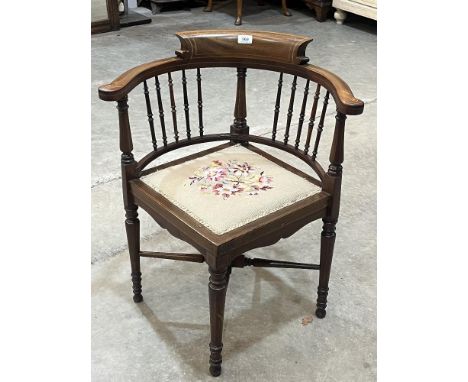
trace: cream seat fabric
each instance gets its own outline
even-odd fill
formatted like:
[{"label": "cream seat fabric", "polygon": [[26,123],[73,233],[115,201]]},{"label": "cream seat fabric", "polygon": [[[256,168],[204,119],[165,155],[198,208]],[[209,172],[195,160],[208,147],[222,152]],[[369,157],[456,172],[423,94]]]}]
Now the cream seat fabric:
[{"label": "cream seat fabric", "polygon": [[288,170],[259,154],[240,145],[235,145],[155,172],[141,178],[145,183],[216,234],[220,235],[253,221],[319,192],[321,188],[302,177]]}]

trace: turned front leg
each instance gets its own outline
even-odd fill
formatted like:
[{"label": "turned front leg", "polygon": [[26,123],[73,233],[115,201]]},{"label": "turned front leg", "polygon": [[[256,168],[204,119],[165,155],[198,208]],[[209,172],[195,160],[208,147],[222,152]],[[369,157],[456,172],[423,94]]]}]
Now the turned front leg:
[{"label": "turned front leg", "polygon": [[125,224],[131,263],[131,272],[133,287],[133,298],[134,302],[141,302],[143,299],[141,293],[140,251],[140,224],[137,211],[138,207],[134,202],[133,198],[129,190],[129,181],[136,177],[135,172],[136,162],[132,153],[133,146],[128,114],[128,100],[126,96],[118,101],[117,108],[119,112],[120,148],[122,152],[121,158],[122,172],[122,183],[124,204],[126,213],[126,217]]},{"label": "turned front leg", "polygon": [[140,263],[140,223],[138,218],[137,207],[136,205],[129,205],[126,209],[126,217],[125,224],[129,251],[131,264],[131,275],[133,287],[133,300],[137,303],[143,301],[142,293]]},{"label": "turned front leg", "polygon": [[327,189],[332,195],[332,199],[326,215],[323,220],[323,228],[321,236],[320,263],[320,269],[316,316],[319,318],[324,318],[326,313],[328,289],[335,239],[336,238],[335,229],[339,213],[342,175],[342,166],[344,155],[344,130],[346,117],[347,116],[337,111],[335,128],[330,156],[330,164],[327,173]]},{"label": "turned front leg", "polygon": [[335,230],[336,221],[326,219],[323,219],[324,224],[321,236],[320,265],[319,284],[317,292],[318,296],[317,301],[316,317],[320,318],[325,318],[326,313],[328,290],[329,290],[328,286],[333,254],[336,235]]},{"label": "turned front leg", "polygon": [[210,374],[215,377],[221,375],[221,368],[222,358],[221,354],[223,346],[222,341],[222,336],[224,316],[225,299],[228,279],[228,269],[215,270],[210,267],[209,270],[210,275],[209,282],[209,293],[210,317],[211,341],[209,345],[210,351]]}]

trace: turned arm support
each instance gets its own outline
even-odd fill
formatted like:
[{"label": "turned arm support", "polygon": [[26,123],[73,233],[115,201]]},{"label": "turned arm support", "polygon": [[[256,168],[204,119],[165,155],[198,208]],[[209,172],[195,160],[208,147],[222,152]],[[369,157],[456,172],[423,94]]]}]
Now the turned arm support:
[{"label": "turned arm support", "polygon": [[136,177],[136,169],[137,163],[134,158],[132,151],[133,149],[133,145],[128,113],[128,107],[127,96],[117,102],[117,106],[119,117],[119,142],[121,153],[121,162],[122,180],[124,204],[126,209],[130,206],[134,205],[131,195],[129,191],[129,186],[128,182]]},{"label": "turned arm support", "polygon": [[339,214],[341,190],[342,174],[342,164],[344,160],[344,138],[346,115],[339,112],[338,111],[335,118],[336,120],[332,145],[329,158],[330,163],[323,184],[323,189],[331,194],[332,199],[327,212],[327,219],[336,223]]}]

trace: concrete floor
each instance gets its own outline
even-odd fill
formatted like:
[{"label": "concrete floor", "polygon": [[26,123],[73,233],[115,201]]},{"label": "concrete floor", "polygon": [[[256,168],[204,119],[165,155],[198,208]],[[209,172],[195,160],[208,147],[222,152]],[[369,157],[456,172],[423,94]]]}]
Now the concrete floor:
[{"label": "concrete floor", "polygon": [[[293,18],[282,17],[277,6],[246,4],[243,29],[282,31],[310,35],[315,39],[306,51],[312,63],[326,68],[340,75],[366,104],[363,116],[347,118],[342,206],[332,271],[327,317],[321,321],[314,317],[318,273],[304,270],[270,269],[234,269],[226,301],[222,380],[234,381],[376,381],[376,27],[355,19],[340,27],[331,20],[318,24],[307,9],[292,9]],[[209,322],[207,288],[208,273],[205,265],[146,259],[142,260],[144,303],[133,304],[126,246],[120,185],[120,154],[118,148],[117,112],[113,104],[100,101],[97,96],[97,86],[110,81],[123,71],[141,63],[172,55],[179,44],[174,31],[213,28],[232,28],[235,5],[233,1],[216,3],[214,13],[204,13],[201,8],[163,13],[154,17],[152,23],[92,37],[92,314],[92,381],[197,381],[210,380],[208,373]],[[272,246],[251,251],[248,256],[300,261],[318,262],[321,224],[315,221],[291,237]],[[266,77],[251,71],[248,75],[249,99],[253,106],[247,120],[253,132],[261,135],[269,130],[272,106],[258,107],[275,98],[275,86],[264,86]],[[173,238],[141,212],[143,250],[194,251],[189,245]],[[205,119],[228,127],[233,114],[215,106],[205,109]],[[234,83],[229,75],[220,76],[215,73],[205,75],[206,86],[213,77],[226,94],[233,95]],[[137,131],[134,141],[137,159],[147,149],[147,133]],[[143,99],[131,96],[131,110],[142,112]],[[324,131],[324,149],[331,136],[329,129]],[[326,164],[327,150],[322,149],[322,163]],[[134,125],[145,120],[136,116],[131,121]],[[326,122],[333,123],[332,106]],[[304,326],[300,321],[311,317],[313,321]],[[180,151],[177,155],[192,152],[193,148]],[[207,130],[213,132],[215,128],[207,124]]]}]

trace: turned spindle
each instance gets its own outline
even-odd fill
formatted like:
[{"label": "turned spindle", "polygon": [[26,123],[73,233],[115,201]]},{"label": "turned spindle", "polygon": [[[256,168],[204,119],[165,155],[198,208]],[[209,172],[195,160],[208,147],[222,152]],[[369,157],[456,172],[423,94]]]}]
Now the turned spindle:
[{"label": "turned spindle", "polygon": [[297,77],[295,74],[291,87],[291,92],[289,105],[287,115],[287,120],[284,138],[284,144],[288,143],[290,127],[293,113],[294,102],[295,98],[295,93],[297,85]]},{"label": "turned spindle", "polygon": [[277,93],[274,111],[274,117],[272,135],[272,140],[275,141],[276,139],[277,130],[277,126],[280,108],[281,96],[283,80],[283,72],[281,72],[279,76]]},{"label": "turned spindle", "polygon": [[168,83],[170,100],[171,108],[171,112],[173,124],[174,137],[176,143],[179,141],[179,136],[177,124],[177,114],[175,101],[173,85],[173,81],[171,73],[169,71],[168,76]]},{"label": "turned spindle", "polygon": [[313,105],[311,111],[308,125],[308,129],[307,136],[304,148],[304,154],[307,155],[310,147],[310,142],[314,126],[316,115],[319,97],[320,97],[320,91],[321,87],[320,84],[317,84],[315,93],[314,98]]},{"label": "turned spindle", "polygon": [[307,102],[309,90],[309,86],[310,80],[307,80],[306,85],[304,89],[304,94],[298,123],[298,127],[296,139],[295,144],[295,149],[298,149],[300,142],[302,132],[302,128],[305,116],[305,110]]},{"label": "turned spindle", "polygon": [[324,98],[323,106],[319,122],[317,129],[317,133],[314,145],[312,156],[312,160],[315,160],[318,152],[318,149],[323,129],[329,97],[329,91],[327,91]]},{"label": "turned spindle", "polygon": [[155,79],[155,85],[157,96],[158,108],[159,112],[160,122],[162,134],[163,145],[167,147],[167,138],[165,125],[164,110],[162,101],[161,90],[160,82],[158,76],[156,76]]}]

